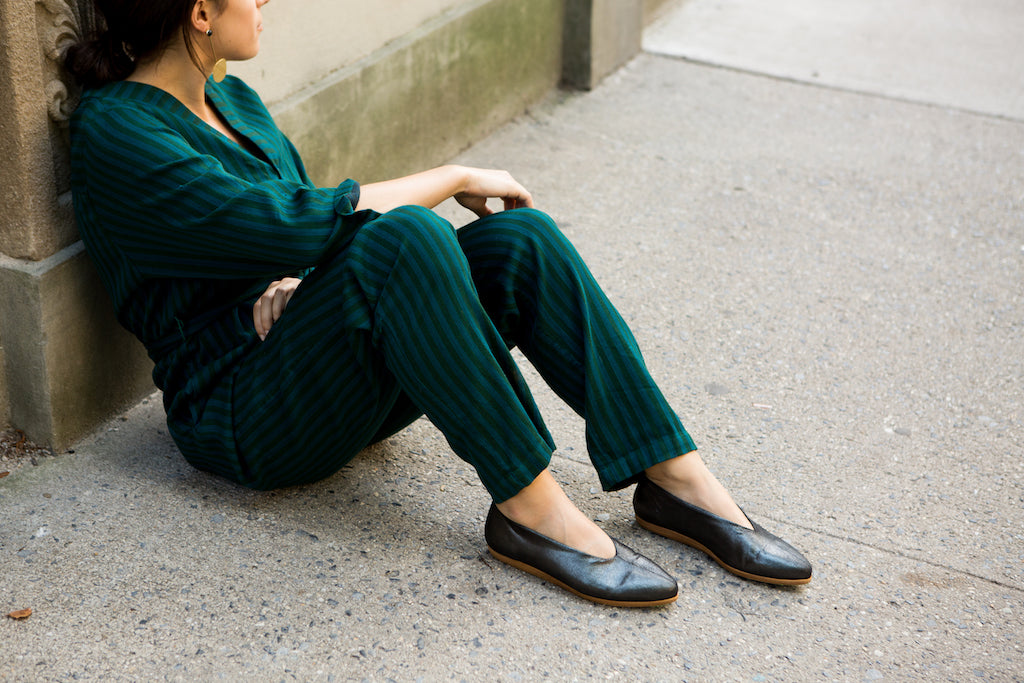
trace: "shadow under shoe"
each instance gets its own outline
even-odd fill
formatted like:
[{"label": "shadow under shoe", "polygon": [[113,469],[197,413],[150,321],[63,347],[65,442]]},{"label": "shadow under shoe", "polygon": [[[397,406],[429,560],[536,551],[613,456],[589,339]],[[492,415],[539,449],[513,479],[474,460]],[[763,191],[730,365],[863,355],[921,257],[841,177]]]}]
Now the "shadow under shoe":
[{"label": "shadow under shoe", "polygon": [[616,551],[615,556],[609,559],[592,556],[565,545],[506,518],[492,503],[485,526],[485,536],[489,552],[497,559],[567,590],[582,598],[598,603],[620,607],[649,607],[670,604],[678,598],[677,581],[652,561],[612,538]]},{"label": "shadow under shoe", "polygon": [[651,482],[645,475],[640,477],[634,495],[634,508],[638,524],[652,532],[688,545],[706,553],[727,571],[747,579],[777,585],[802,585],[811,581],[812,567],[806,558],[791,545],[770,533],[747,516],[754,529],[748,529],[684,501]]}]

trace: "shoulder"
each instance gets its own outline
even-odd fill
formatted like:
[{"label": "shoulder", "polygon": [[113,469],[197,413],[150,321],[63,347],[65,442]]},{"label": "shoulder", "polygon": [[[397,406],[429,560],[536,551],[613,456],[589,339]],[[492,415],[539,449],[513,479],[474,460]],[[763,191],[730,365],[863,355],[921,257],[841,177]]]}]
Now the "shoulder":
[{"label": "shoulder", "polygon": [[126,104],[116,93],[118,83],[111,83],[98,88],[92,88],[84,90],[71,118],[72,125],[100,117],[113,108],[117,108]]},{"label": "shoulder", "polygon": [[121,81],[85,92],[71,120],[70,133],[71,170],[74,177],[86,178],[89,173],[110,171],[122,174],[160,165],[168,160],[194,155],[198,135],[193,117],[184,105],[165,91],[145,84]]},{"label": "shoulder", "polygon": [[71,131],[72,137],[92,134],[104,138],[110,138],[113,132],[126,129],[137,130],[164,126],[176,115],[181,115],[176,110],[177,100],[158,88],[142,84],[122,81],[108,84],[98,88],[85,90],[71,118]]}]

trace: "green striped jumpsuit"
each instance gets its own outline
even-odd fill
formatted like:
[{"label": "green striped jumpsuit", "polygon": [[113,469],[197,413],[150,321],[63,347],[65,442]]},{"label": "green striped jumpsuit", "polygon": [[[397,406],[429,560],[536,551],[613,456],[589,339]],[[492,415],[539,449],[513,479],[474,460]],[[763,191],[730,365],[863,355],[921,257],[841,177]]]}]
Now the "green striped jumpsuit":
[{"label": "green striped jumpsuit", "polygon": [[[505,501],[527,485],[547,466],[555,445],[508,350],[517,345],[558,395],[585,419],[588,451],[605,489],[624,487],[648,466],[694,449],[692,441],[648,373],[632,335],[569,242],[546,215],[533,209],[506,210],[457,230],[432,211],[409,205],[384,214],[358,209],[359,185],[350,179],[330,189],[313,185],[297,153],[253,90],[235,77],[207,85],[208,100],[248,145],[240,146],[204,123],[170,94],[148,85],[122,81],[85,92],[72,120],[72,188],[77,221],[83,240],[112,299],[119,321],[142,341],[155,364],[153,376],[163,395],[170,433],[186,459],[196,467],[260,490],[300,484],[330,476],[368,445],[398,431],[424,413],[441,430],[458,456],[472,465],[495,502]],[[264,342],[254,331],[252,305],[272,281],[288,276],[304,278]]]}]

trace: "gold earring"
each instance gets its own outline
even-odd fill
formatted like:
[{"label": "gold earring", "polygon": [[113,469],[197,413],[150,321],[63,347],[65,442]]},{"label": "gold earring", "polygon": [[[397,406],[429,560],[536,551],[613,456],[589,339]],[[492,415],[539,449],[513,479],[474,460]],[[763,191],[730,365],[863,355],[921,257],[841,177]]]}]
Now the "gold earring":
[{"label": "gold earring", "polygon": [[212,38],[213,32],[212,28],[207,30],[206,35],[210,38],[211,50],[216,61],[213,67],[212,74],[213,80],[218,83],[222,82],[226,76],[227,72],[227,63],[225,58],[216,59],[216,51],[214,47]]}]

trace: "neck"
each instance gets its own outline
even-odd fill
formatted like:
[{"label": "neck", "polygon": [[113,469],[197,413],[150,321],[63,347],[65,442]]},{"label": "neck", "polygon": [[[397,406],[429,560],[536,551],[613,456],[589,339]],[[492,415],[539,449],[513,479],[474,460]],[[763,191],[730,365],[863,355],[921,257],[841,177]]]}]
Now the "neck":
[{"label": "neck", "polygon": [[[192,61],[182,39],[179,43],[172,45],[152,58],[138,63],[135,70],[127,80],[145,83],[159,88],[169,93],[203,119],[208,111],[205,96],[205,86],[209,70],[201,71]],[[206,56],[200,55],[205,63]]]}]

